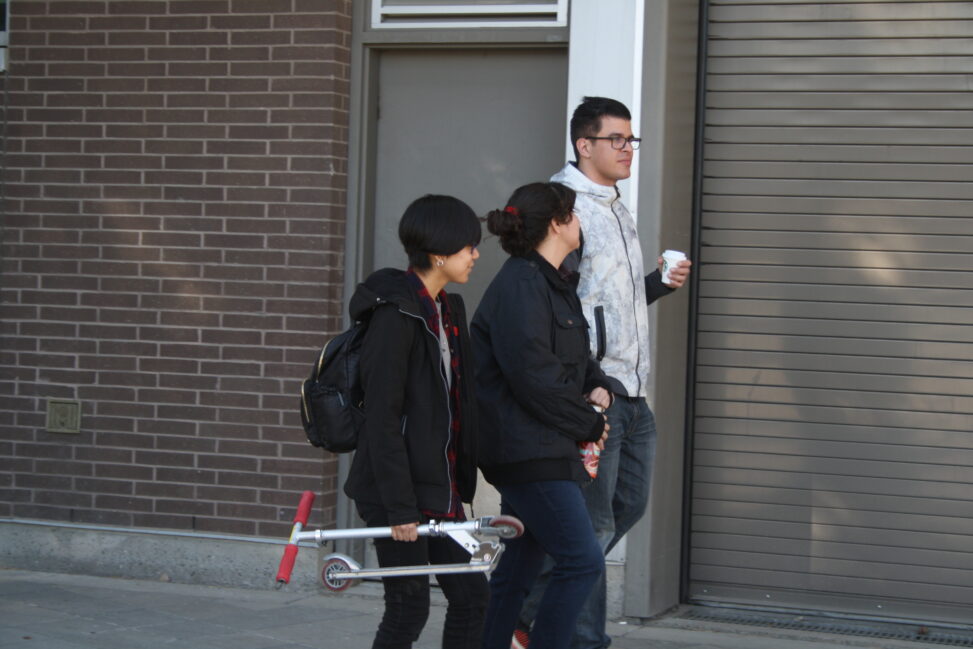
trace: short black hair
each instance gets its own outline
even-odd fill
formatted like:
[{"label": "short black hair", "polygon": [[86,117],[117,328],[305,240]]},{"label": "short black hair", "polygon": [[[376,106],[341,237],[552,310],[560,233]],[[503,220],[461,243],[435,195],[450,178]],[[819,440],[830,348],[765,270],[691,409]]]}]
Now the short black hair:
[{"label": "short black hair", "polygon": [[580,158],[576,143],[578,139],[588,136],[596,136],[602,127],[601,121],[603,117],[614,117],[631,121],[631,113],[625,105],[616,100],[603,97],[590,97],[586,96],[575,110],[572,116],[570,124],[570,133],[571,143],[577,162]]},{"label": "short black hair", "polygon": [[480,221],[472,209],[464,202],[451,196],[429,194],[416,199],[406,209],[399,223],[399,238],[408,256],[410,267],[419,270],[428,269],[431,265],[430,254],[447,256],[454,254],[465,247],[478,245],[482,237]]}]

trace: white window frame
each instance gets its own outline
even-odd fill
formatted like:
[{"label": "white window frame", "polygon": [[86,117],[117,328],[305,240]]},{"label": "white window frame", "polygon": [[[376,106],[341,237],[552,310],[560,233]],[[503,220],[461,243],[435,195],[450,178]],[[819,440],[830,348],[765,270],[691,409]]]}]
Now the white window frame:
[{"label": "white window frame", "polygon": [[[371,29],[417,29],[462,28],[563,27],[568,25],[568,0],[558,0],[554,3],[536,4],[509,4],[447,5],[384,5],[383,0],[371,0]],[[543,16],[520,20],[467,20],[468,16],[535,16],[539,14]],[[386,22],[387,17],[409,17],[412,16],[437,16],[436,20],[395,23]]]},{"label": "white window frame", "polygon": [[6,48],[9,44],[9,36],[8,36],[10,25],[10,14],[9,10],[10,6],[10,0],[6,0],[3,4],[4,20],[5,28],[0,31],[0,47]]},{"label": "white window frame", "polygon": [[3,4],[5,30],[0,30],[0,72],[6,71],[7,67],[7,56],[9,41],[10,17],[9,11],[10,5],[10,0],[6,0]]}]

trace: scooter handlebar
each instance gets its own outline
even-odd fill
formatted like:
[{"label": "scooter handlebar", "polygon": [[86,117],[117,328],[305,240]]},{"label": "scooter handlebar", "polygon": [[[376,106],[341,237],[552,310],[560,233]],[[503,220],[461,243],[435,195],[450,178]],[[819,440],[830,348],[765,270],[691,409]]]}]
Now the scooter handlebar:
[{"label": "scooter handlebar", "polygon": [[303,526],[306,526],[315,496],[314,492],[308,490],[303,493],[296,512],[293,522],[295,523],[299,523]]},{"label": "scooter handlebar", "polygon": [[288,583],[292,573],[299,547],[295,544],[288,544],[285,548],[279,567],[276,579],[278,587]]},{"label": "scooter handlebar", "polygon": [[307,523],[315,497],[313,491],[305,491],[302,495],[293,522],[292,532],[288,545],[285,547],[276,578],[277,589],[288,583],[293,570],[299,548],[298,544],[301,530]]}]

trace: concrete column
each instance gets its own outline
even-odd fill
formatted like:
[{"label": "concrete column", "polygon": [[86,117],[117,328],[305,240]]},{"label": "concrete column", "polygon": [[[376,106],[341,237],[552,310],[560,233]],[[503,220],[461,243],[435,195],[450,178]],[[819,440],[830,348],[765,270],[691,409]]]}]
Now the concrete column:
[{"label": "concrete column", "polygon": [[[639,119],[641,112],[642,40],[644,0],[573,0],[570,4],[570,37],[567,109],[568,125],[572,113],[584,96],[603,96],[613,98],[625,104],[633,114],[633,133],[639,135]],[[637,207],[639,186],[630,179],[619,183],[624,202],[638,219]],[[566,139],[566,161],[575,159],[569,135]],[[635,156],[632,167],[632,179],[639,178],[639,157]]]},{"label": "concrete column", "polygon": [[[647,272],[663,248],[690,249],[696,52],[698,28],[698,0],[575,0],[571,1],[568,96],[567,103],[568,119],[584,95],[612,97],[626,104],[633,114],[633,132],[643,140],[633,164],[631,179],[618,184],[625,202],[636,217]],[[643,520],[609,556],[610,560],[625,561],[622,612],[628,616],[651,617],[679,603],[680,557],[683,544],[681,527],[686,353],[687,335],[688,290],[683,289],[650,308],[653,347],[650,398],[660,431],[649,509]],[[565,159],[573,159],[573,151],[568,141]],[[667,380],[654,381],[661,373]]]}]

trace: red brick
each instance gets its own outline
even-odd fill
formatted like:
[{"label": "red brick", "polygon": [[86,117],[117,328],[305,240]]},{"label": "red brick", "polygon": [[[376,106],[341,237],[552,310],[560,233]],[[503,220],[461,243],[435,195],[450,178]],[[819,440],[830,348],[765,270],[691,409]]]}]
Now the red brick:
[{"label": "red brick", "polygon": [[206,111],[195,109],[149,109],[145,111],[145,120],[148,122],[159,122],[189,124],[202,123],[205,119]]},{"label": "red brick", "polygon": [[166,47],[152,47],[148,48],[147,59],[154,61],[197,61],[204,60],[207,56],[207,48],[203,47],[184,47],[168,46]]},{"label": "red brick", "polygon": [[227,127],[219,125],[201,125],[191,124],[189,125],[167,125],[165,128],[165,137],[170,138],[199,139],[219,139],[225,137]]},{"label": "red brick", "polygon": [[110,108],[158,108],[164,106],[164,98],[158,95],[138,94],[113,94],[107,96],[106,106]]},{"label": "red brick", "polygon": [[211,155],[226,154],[238,154],[251,156],[261,156],[266,154],[267,150],[267,143],[259,141],[247,141],[229,140],[223,141],[218,140],[206,142],[206,152]]},{"label": "red brick", "polygon": [[264,272],[262,268],[251,266],[244,267],[208,266],[204,268],[204,277],[208,279],[215,279],[224,280],[229,279],[240,280],[261,281],[264,277]]},{"label": "red brick", "polygon": [[287,62],[262,62],[249,61],[245,62],[230,62],[230,74],[233,76],[254,76],[265,77],[286,76],[291,73],[291,64]]},{"label": "red brick", "polygon": [[270,87],[270,81],[266,79],[256,78],[236,78],[219,77],[207,79],[208,91],[213,92],[237,93],[242,92],[260,92],[267,93]]},{"label": "red brick", "polygon": [[108,4],[109,13],[117,15],[134,15],[167,14],[167,3],[160,0],[153,1],[147,0],[112,0]]},{"label": "red brick", "polygon": [[195,156],[186,156],[170,155],[165,158],[165,168],[176,170],[203,170],[224,169],[224,161],[223,157],[193,155]]},{"label": "red brick", "polygon": [[[103,17],[92,17],[88,19],[88,29],[97,31],[99,30],[108,32],[123,31],[138,31],[145,30],[148,23],[146,18],[138,16],[120,16]],[[111,0],[112,5],[116,4],[115,0]]]},{"label": "red brick", "polygon": [[136,45],[140,46],[157,45],[164,45],[167,39],[165,33],[154,33],[141,30],[140,31],[124,32],[112,32],[108,33],[108,43],[113,46]]},{"label": "red brick", "polygon": [[134,460],[135,464],[141,464],[155,466],[161,466],[181,468],[194,467],[195,455],[191,453],[186,453],[168,452],[144,450],[136,450]]},{"label": "red brick", "polygon": [[180,14],[184,13],[197,14],[223,14],[227,12],[229,8],[228,0],[170,0],[169,5],[169,12],[173,14]]},{"label": "red brick", "polygon": [[[253,360],[265,362],[280,362],[282,359],[282,351],[278,349],[243,347],[226,346],[221,349],[222,354],[222,358],[229,360]],[[261,419],[265,423],[273,423],[272,421]],[[234,417],[233,421],[241,421]]]},{"label": "red brick", "polygon": [[204,143],[197,141],[159,140],[154,140],[145,142],[145,152],[157,154],[199,154],[203,153]]},{"label": "red brick", "polygon": [[227,32],[201,31],[175,31],[169,33],[168,36],[170,45],[179,46],[206,45],[226,45],[229,39]]},{"label": "red brick", "polygon": [[112,76],[124,77],[122,76],[138,77],[145,78],[143,77],[164,76],[167,72],[165,63],[142,63],[125,62],[121,63],[109,63],[107,66],[107,73]]},{"label": "red brick", "polygon": [[[250,490],[256,489],[276,489],[280,480],[277,476],[260,473],[255,473],[252,471],[220,471],[217,475],[217,480],[220,485],[236,486],[246,487]],[[207,493],[211,489],[207,487]]]},{"label": "red brick", "polygon": [[288,199],[288,193],[286,189],[261,187],[257,188],[247,187],[231,187],[226,189],[226,199],[230,201],[239,201],[243,202],[248,201],[274,203],[282,202]]},{"label": "red brick", "polygon": [[133,493],[133,483],[126,480],[115,480],[95,478],[86,478],[78,477],[74,479],[74,489],[84,492],[90,492],[105,493],[121,495],[129,495]]},{"label": "red brick", "polygon": [[166,97],[166,105],[171,108],[191,108],[195,107],[214,108],[225,108],[227,104],[226,96],[214,94],[187,94],[171,94]]},{"label": "red brick", "polygon": [[147,80],[147,91],[154,93],[183,92],[205,92],[208,81],[204,78],[180,78],[176,77],[170,78],[155,78]]},{"label": "red brick", "polygon": [[205,16],[165,16],[163,17],[153,17],[149,19],[149,28],[153,30],[157,30],[169,32],[179,32],[191,30],[206,30],[208,23],[208,18]]},{"label": "red brick", "polygon": [[219,201],[224,199],[224,189],[221,187],[189,187],[167,186],[163,192],[163,199],[170,201]]},{"label": "red brick", "polygon": [[138,369],[143,372],[164,372],[194,374],[198,372],[200,367],[199,362],[193,359],[163,358],[140,358],[138,365]]},{"label": "red brick", "polygon": [[142,466],[137,466],[128,464],[96,464],[94,467],[94,476],[101,478],[113,478],[129,480],[152,480],[154,472],[152,467]]},{"label": "red brick", "polygon": [[193,216],[201,214],[201,205],[194,203],[190,203],[178,201],[170,202],[155,202],[147,203],[142,207],[145,214],[164,216]]},{"label": "red brick", "polygon": [[271,17],[268,15],[253,15],[251,16],[245,15],[221,16],[213,15],[210,20],[210,25],[212,29],[236,31],[267,29],[271,28]]},{"label": "red brick", "polygon": [[262,219],[266,214],[266,206],[260,204],[246,203],[211,203],[205,205],[205,214],[208,216],[231,217],[247,217],[253,219]]},{"label": "red brick", "polygon": [[236,14],[245,13],[269,14],[288,13],[292,12],[292,4],[291,0],[231,0],[231,11]]},{"label": "red brick", "polygon": [[130,199],[134,200],[145,199],[154,199],[161,198],[161,188],[157,187],[137,186],[116,186],[106,185],[102,188],[104,193],[104,198],[109,199]]},{"label": "red brick", "polygon": [[91,154],[102,153],[129,153],[136,154],[142,152],[143,143],[141,141],[121,139],[101,139],[97,140],[88,140],[84,141],[84,151]]},{"label": "red brick", "polygon": [[191,63],[172,63],[168,65],[170,75],[176,77],[194,77],[192,76],[205,77],[223,76],[227,74],[228,64],[220,62],[195,62]]},{"label": "red brick", "polygon": [[233,31],[229,32],[231,38],[230,42],[235,46],[254,45],[288,45],[292,43],[292,32],[284,31]]},{"label": "red brick", "polygon": [[112,61],[116,62],[121,61],[146,61],[146,48],[122,47],[92,48],[86,48],[86,58],[90,61]]},{"label": "red brick", "polygon": [[269,114],[267,110],[253,109],[228,109],[226,110],[213,110],[207,111],[206,121],[213,123],[242,124],[267,124]]},{"label": "red brick", "polygon": [[142,139],[159,138],[164,137],[164,127],[161,125],[149,125],[143,124],[137,125],[115,124],[107,124],[105,132],[106,136],[110,138],[128,139],[131,138],[142,140]]}]

